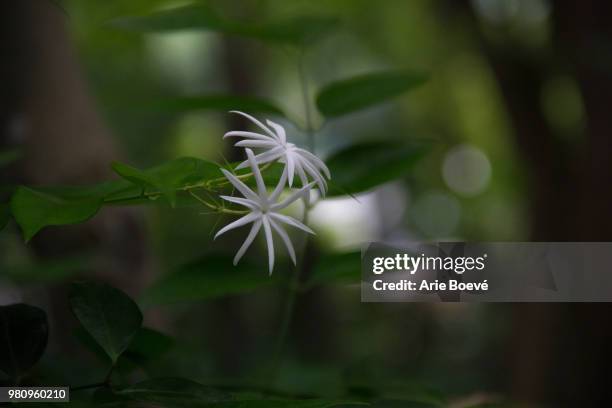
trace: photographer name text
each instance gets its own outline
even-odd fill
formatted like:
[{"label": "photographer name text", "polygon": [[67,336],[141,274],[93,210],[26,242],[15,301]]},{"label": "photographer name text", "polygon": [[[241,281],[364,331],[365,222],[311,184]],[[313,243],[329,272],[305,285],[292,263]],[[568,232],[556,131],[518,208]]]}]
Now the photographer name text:
[{"label": "photographer name text", "polygon": [[463,282],[461,277],[465,272],[485,270],[487,254],[477,257],[459,257],[427,256],[423,254],[416,256],[405,254],[397,254],[391,257],[376,257],[372,259],[372,273],[376,275],[382,275],[386,272],[404,272],[413,275],[425,271],[431,271],[453,273],[457,275],[458,279],[436,280],[418,279],[403,279],[395,280],[375,279],[372,283],[372,288],[376,291],[403,291],[426,292],[461,291],[476,292],[489,291],[489,285],[487,279],[477,282]]}]

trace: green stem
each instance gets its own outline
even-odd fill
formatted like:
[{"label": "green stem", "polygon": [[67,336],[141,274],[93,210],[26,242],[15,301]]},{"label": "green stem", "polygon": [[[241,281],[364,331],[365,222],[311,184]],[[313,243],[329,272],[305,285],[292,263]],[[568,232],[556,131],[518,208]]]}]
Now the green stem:
[{"label": "green stem", "polygon": [[[302,254],[300,268],[296,268],[291,278],[288,283],[288,293],[281,322],[280,330],[278,336],[274,354],[271,380],[275,378],[278,371],[281,359],[293,317],[297,295],[300,291],[300,277],[305,272],[306,264],[305,260],[309,237],[308,233],[305,232],[300,253]],[[309,207],[307,206],[304,211],[303,223],[307,225],[308,221]]]},{"label": "green stem", "polygon": [[[187,192],[193,196],[193,190],[201,188],[215,193],[214,188],[222,187],[231,184],[225,177],[220,177],[218,178],[209,180],[177,188],[176,191],[181,192]],[[149,191],[151,192],[142,191],[139,195],[119,198],[115,199],[105,199],[102,201],[106,204],[117,204],[126,203],[144,198],[158,198],[163,194],[159,191]],[[253,173],[249,172],[241,175],[236,175],[237,178],[241,180],[247,179],[253,177]],[[269,168],[272,163],[270,162],[263,165],[260,169],[262,172]],[[232,210],[224,209],[219,212],[224,212],[238,214],[243,214],[243,212],[237,212]],[[219,211],[219,207],[211,207],[208,203],[206,206]],[[199,199],[199,200],[202,204],[203,200]]]},{"label": "green stem", "polygon": [[224,213],[232,214],[243,215],[248,213],[248,211],[236,210],[229,209],[222,207],[217,206],[209,203],[205,200],[203,199],[194,192],[192,190],[188,190],[189,194],[195,199],[207,207],[217,212]]},{"label": "green stem", "polygon": [[[278,370],[283,351],[287,338],[294,312],[297,295],[300,291],[300,276],[303,274],[307,264],[305,261],[309,234],[305,233],[300,253],[302,254],[301,264],[299,268],[296,268],[288,284],[288,292],[281,323],[279,334],[276,345],[272,368],[273,372],[271,379],[275,378]],[[315,147],[315,136],[307,77],[305,72],[304,53],[302,52],[299,57],[298,66],[298,73],[300,81],[300,85],[303,101],[306,126],[306,131],[308,138],[309,149],[314,153]],[[309,212],[311,206],[309,200],[304,199],[305,208],[302,223],[308,224]]]},{"label": "green stem", "polygon": [[286,342],[294,311],[295,303],[298,291],[295,287],[299,284],[300,271],[296,269],[293,274],[292,278],[289,282],[289,288],[286,303],[285,305],[278,337],[275,347],[272,370],[273,374],[270,378],[274,380],[278,371],[285,344]]},{"label": "green stem", "polygon": [[[217,186],[223,186],[231,183],[224,177],[219,177],[219,178],[208,180],[206,184],[210,187]],[[247,179],[252,177],[255,175],[251,172],[240,175],[235,175],[239,179]],[[262,172],[269,168],[272,164],[272,162],[268,162],[260,167],[260,171]],[[195,187],[202,186],[200,182],[199,184],[194,185]],[[184,188],[190,188],[193,186],[187,186]]]},{"label": "green stem", "polygon": [[299,57],[298,68],[300,83],[301,92],[303,101],[305,118],[306,122],[306,131],[308,139],[308,143],[310,151],[314,154],[315,148],[315,139],[311,106],[311,103],[307,76],[305,70],[305,65],[304,56],[303,52]]}]

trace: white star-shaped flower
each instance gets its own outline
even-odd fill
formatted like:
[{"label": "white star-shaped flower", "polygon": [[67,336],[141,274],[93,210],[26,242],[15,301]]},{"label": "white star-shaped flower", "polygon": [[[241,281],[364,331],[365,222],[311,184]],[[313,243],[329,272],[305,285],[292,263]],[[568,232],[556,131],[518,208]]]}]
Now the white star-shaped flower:
[{"label": "white star-shaped flower", "polygon": [[285,186],[287,174],[283,173],[279,183],[269,196],[253,151],[247,148],[247,162],[251,167],[257,186],[257,193],[255,192],[229,171],[222,169],[223,174],[236,189],[242,194],[244,198],[229,196],[219,196],[225,200],[246,207],[250,212],[239,219],[227,225],[217,232],[215,239],[222,234],[232,229],[253,223],[251,229],[244,242],[236,254],[233,262],[235,266],[252,243],[258,232],[263,227],[268,252],[269,272],[272,273],[275,259],[272,229],[281,237],[294,264],[296,263],[295,251],[288,235],[284,228],[283,224],[295,227],[309,233],[314,234],[311,229],[299,221],[289,216],[280,213],[279,211],[285,208],[308,193],[314,183],[309,183],[280,202],[279,198]]},{"label": "white star-shaped flower", "polygon": [[[255,156],[255,161],[259,165],[277,160],[285,164],[284,174],[286,173],[289,186],[293,185],[294,174],[297,174],[303,186],[307,185],[309,178],[316,182],[321,194],[325,195],[327,188],[325,177],[331,178],[329,170],[323,161],[314,154],[291,143],[287,143],[285,130],[281,125],[266,119],[267,126],[252,116],[239,111],[230,111],[248,119],[265,132],[265,134],[245,131],[229,131],[223,137],[241,137],[245,139],[236,143],[235,146],[240,147],[261,149],[263,151]],[[237,169],[248,167],[248,160],[238,165]]]}]

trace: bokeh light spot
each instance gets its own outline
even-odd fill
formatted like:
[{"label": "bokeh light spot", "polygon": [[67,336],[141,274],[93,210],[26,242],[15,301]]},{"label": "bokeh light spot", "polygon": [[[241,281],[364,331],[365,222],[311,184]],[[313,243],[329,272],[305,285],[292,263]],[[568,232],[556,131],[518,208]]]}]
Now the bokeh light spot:
[{"label": "bokeh light spot", "polygon": [[444,159],[442,167],[442,174],[445,182],[449,188],[458,193],[465,195],[472,196],[481,193],[487,186],[491,177],[491,165],[487,156],[482,150],[470,145],[459,145],[449,151]]}]

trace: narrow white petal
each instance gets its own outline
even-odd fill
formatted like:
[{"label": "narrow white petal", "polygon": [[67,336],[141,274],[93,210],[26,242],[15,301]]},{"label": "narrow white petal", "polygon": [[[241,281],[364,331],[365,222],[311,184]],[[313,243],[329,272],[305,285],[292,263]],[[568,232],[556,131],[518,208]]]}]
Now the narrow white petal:
[{"label": "narrow white petal", "polygon": [[242,226],[248,224],[256,219],[261,216],[261,213],[250,213],[227,225],[217,232],[214,238],[215,240],[219,236],[228,231]]},{"label": "narrow white petal", "polygon": [[316,181],[318,186],[321,191],[322,194],[325,195],[327,187],[327,185],[325,181],[317,169],[310,163],[306,160],[303,160],[302,162],[304,166],[304,170]]},{"label": "narrow white petal", "polygon": [[239,170],[248,167],[249,163],[248,160],[245,160],[235,167],[235,170]]},{"label": "narrow white petal", "polygon": [[286,247],[292,261],[296,266],[296,257],[294,248],[290,239],[287,233],[282,226],[278,224],[271,218],[269,221],[272,227],[279,235],[283,241]]},{"label": "narrow white petal", "polygon": [[255,158],[257,163],[262,165],[271,162],[282,159],[282,158],[284,154],[283,152],[276,152],[273,154],[268,155],[264,153],[265,154],[256,155]]},{"label": "narrow white petal", "polygon": [[307,197],[309,193],[311,188],[314,184],[314,182],[303,187],[299,190],[293,193],[288,197],[281,202],[273,205],[270,207],[275,211],[277,211],[285,208],[298,199],[303,197]]},{"label": "narrow white petal", "polygon": [[246,207],[252,210],[256,210],[260,208],[258,203],[248,199],[237,197],[220,195],[219,197],[227,201],[241,205]]},{"label": "narrow white petal", "polygon": [[269,197],[269,201],[272,202],[276,202],[276,201],[284,189],[287,178],[287,167],[285,166],[282,173],[278,183],[272,193]]},{"label": "narrow white petal", "polygon": [[286,164],[287,174],[288,179],[287,180],[290,187],[292,186],[295,172],[295,164],[296,166],[295,160],[293,155],[288,152],[287,153],[285,157]]},{"label": "narrow white petal", "polygon": [[239,147],[260,148],[272,148],[278,145],[278,143],[274,141],[254,140],[245,140],[238,142],[233,146]]},{"label": "narrow white petal", "polygon": [[242,195],[246,198],[254,201],[259,202],[259,198],[258,195],[239,179],[231,173],[225,169],[221,169],[221,170],[225,176],[235,188],[239,190]]},{"label": "narrow white petal", "polygon": [[298,153],[305,157],[307,159],[313,164],[317,167],[324,172],[325,176],[329,179],[331,179],[331,175],[328,168],[322,160],[318,157],[312,153],[304,149],[298,148]]},{"label": "narrow white petal", "polygon": [[249,233],[247,237],[233,259],[233,264],[236,265],[241,258],[248,249],[252,243],[260,229],[262,224],[262,219],[257,219],[253,224]]},{"label": "narrow white petal", "polygon": [[[278,159],[284,155],[284,148],[281,146],[279,146],[254,156],[256,163],[260,164],[264,164],[268,162],[273,161]],[[235,169],[237,170],[245,168],[249,166],[248,159],[238,165]]]},{"label": "narrow white petal", "polygon": [[253,151],[247,148],[246,151],[248,160],[256,182],[258,193],[260,200],[267,200],[267,190],[261,173],[257,163],[256,162]]},{"label": "narrow white petal", "polygon": [[285,150],[283,146],[278,146],[265,152],[259,154],[255,156],[256,162],[259,164],[264,163],[268,161],[274,160],[284,155]]},{"label": "narrow white petal", "polygon": [[274,129],[281,143],[286,143],[286,133],[284,128],[280,125],[270,120],[266,120],[267,124]]},{"label": "narrow white petal", "polygon": [[244,138],[257,140],[275,142],[273,143],[278,143],[276,139],[269,136],[253,132],[243,131],[231,131],[224,134],[223,138],[230,137],[244,137]]},{"label": "narrow white petal", "polygon": [[299,162],[296,166],[296,171],[302,183],[302,186],[304,186],[308,184],[308,179],[305,172],[304,171],[301,161],[299,161]]},{"label": "narrow white petal", "polygon": [[262,218],[265,236],[267,245],[269,265],[269,273],[272,274],[274,263],[274,247],[272,234],[269,219],[265,214]]},{"label": "narrow white petal", "polygon": [[[300,160],[300,164],[296,166],[296,170],[303,186],[309,185],[308,180],[308,179],[304,171]],[[310,194],[308,194],[304,197],[305,205],[308,207],[310,203]]]},{"label": "narrow white petal", "polygon": [[239,111],[230,111],[230,113],[235,113],[240,115],[248,119],[258,126],[272,137],[277,140],[278,140],[278,138],[274,132],[273,132],[261,122],[252,116],[243,112]]},{"label": "narrow white petal", "polygon": [[272,212],[268,214],[274,219],[281,222],[295,227],[309,233],[314,234],[316,233],[311,229],[299,221],[293,218],[279,213],[273,212]]}]

